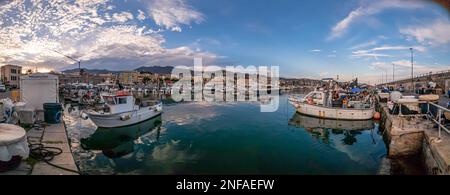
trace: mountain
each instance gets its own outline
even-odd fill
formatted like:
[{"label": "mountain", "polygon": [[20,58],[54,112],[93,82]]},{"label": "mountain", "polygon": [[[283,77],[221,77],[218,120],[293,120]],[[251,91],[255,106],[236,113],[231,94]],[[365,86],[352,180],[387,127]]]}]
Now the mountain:
[{"label": "mountain", "polygon": [[[136,69],[134,71],[149,73],[164,74],[171,74],[174,67],[169,66],[165,67],[157,66],[148,67],[144,66]],[[123,72],[125,71],[113,71],[105,69],[87,69],[83,68],[83,69],[85,73],[94,74],[101,74],[112,73],[114,74]],[[78,73],[78,68],[74,68],[76,69],[70,69],[62,71],[64,73]]]},{"label": "mountain", "polygon": [[[122,71],[112,71],[105,69],[88,69],[82,68],[82,69],[85,73],[94,74],[100,74],[115,73],[119,73]],[[73,69],[72,69],[61,71],[64,73],[78,73],[79,69],[77,68]]]},{"label": "mountain", "polygon": [[161,74],[171,74],[174,67],[168,66],[164,67],[158,66],[154,66],[146,67],[148,66],[143,66],[136,69],[135,70],[135,71],[142,72],[150,73]]}]

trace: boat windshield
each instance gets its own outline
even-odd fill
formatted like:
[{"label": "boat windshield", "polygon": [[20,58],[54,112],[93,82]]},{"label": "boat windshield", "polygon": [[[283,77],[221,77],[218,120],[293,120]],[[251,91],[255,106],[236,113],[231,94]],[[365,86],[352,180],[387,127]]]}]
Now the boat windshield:
[{"label": "boat windshield", "polygon": [[110,105],[115,105],[115,102],[113,97],[111,96],[105,96],[103,97],[106,103]]},{"label": "boat windshield", "polygon": [[117,99],[117,103],[120,104],[127,104],[127,98],[125,97],[120,97],[118,98]]}]

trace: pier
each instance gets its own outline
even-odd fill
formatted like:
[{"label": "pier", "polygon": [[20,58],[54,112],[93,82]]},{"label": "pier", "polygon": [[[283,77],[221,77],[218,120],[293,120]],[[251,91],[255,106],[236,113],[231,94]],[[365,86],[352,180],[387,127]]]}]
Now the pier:
[{"label": "pier", "polygon": [[[42,161],[35,164],[32,170],[31,175],[78,175],[77,173],[70,171],[64,170],[55,166],[59,166],[71,170],[78,171],[78,169],[73,158],[64,124],[60,123],[61,124],[54,124],[47,126],[43,129],[40,130],[36,128],[30,131],[29,138],[30,139],[31,134],[35,134],[36,137],[31,137],[33,142],[43,144],[44,147],[51,147],[60,148],[63,152],[60,154],[55,156],[53,160],[49,161],[51,164]],[[39,135],[41,136],[39,140]]]},{"label": "pier", "polygon": [[[420,155],[425,171],[430,175],[446,175],[450,174],[450,133],[441,123],[441,121],[446,119],[439,117],[443,112],[448,111],[445,108],[435,104],[428,103],[428,114],[408,115],[394,115],[390,114],[388,107],[386,103],[377,103],[377,110],[382,114],[381,127],[384,133],[388,150],[387,158],[394,159],[416,155]],[[430,113],[430,107],[435,107],[436,111],[438,114],[434,116]]]},{"label": "pier", "polygon": [[[50,148],[43,148],[52,151],[56,151],[51,148],[57,148],[61,149],[61,154],[56,154],[52,159],[47,162],[38,160],[33,158],[31,154],[28,159],[22,161],[18,168],[14,170],[4,173],[0,173],[0,175],[78,175],[78,168],[74,160],[70,147],[69,142],[64,124],[60,123],[61,124],[50,124],[34,125],[27,133],[28,141],[30,145],[37,145],[42,144],[43,147],[50,147]],[[41,113],[38,117],[43,117]],[[60,167],[64,169],[58,168]]]}]

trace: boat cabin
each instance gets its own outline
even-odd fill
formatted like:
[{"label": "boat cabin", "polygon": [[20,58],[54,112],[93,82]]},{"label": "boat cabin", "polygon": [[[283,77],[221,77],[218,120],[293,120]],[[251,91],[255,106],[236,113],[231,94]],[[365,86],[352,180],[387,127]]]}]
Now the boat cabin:
[{"label": "boat cabin", "polygon": [[325,100],[325,96],[324,92],[320,91],[314,91],[312,92],[311,92],[307,95],[304,97],[304,101],[310,103],[308,104],[320,105],[324,105]]},{"label": "boat cabin", "polygon": [[127,93],[120,92],[115,95],[103,95],[102,97],[107,107],[108,108],[104,111],[112,114],[126,112],[131,111],[135,109],[134,101],[134,97],[131,95]]}]

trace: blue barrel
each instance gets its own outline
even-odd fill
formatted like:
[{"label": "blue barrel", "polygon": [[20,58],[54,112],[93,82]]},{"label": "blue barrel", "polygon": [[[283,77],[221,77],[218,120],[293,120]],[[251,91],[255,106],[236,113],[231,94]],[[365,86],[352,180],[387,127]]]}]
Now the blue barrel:
[{"label": "blue barrel", "polygon": [[58,103],[44,103],[43,107],[44,109],[44,119],[46,123],[53,124],[57,124],[61,122],[62,110],[62,105]]}]

